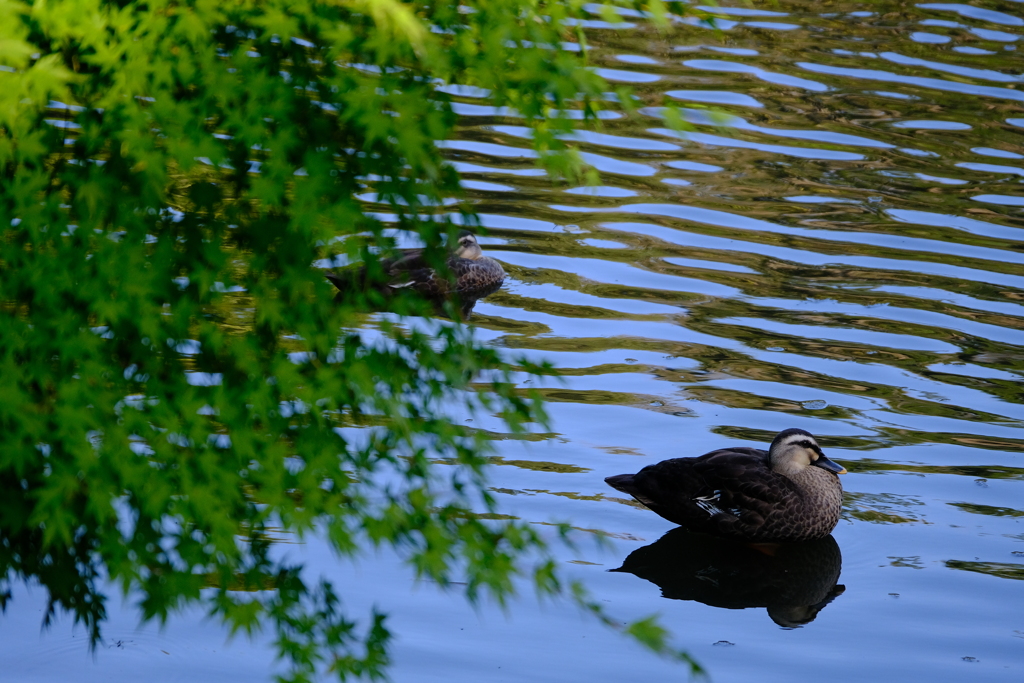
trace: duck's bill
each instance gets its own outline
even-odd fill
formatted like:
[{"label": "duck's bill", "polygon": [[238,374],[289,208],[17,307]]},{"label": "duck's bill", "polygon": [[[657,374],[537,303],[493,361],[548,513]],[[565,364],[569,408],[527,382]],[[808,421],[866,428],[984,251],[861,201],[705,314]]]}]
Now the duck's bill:
[{"label": "duck's bill", "polygon": [[843,467],[822,454],[820,454],[818,458],[812,464],[837,474],[844,474],[848,471]]}]

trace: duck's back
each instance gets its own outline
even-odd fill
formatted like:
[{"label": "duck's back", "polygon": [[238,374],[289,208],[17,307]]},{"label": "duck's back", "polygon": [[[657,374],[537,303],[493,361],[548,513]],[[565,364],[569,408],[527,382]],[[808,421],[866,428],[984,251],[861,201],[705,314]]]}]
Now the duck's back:
[{"label": "duck's back", "polygon": [[[838,518],[838,505],[834,519],[817,519],[818,511],[813,510],[806,495],[794,481],[770,469],[766,451],[741,447],[718,450],[697,458],[670,459],[644,468],[635,475],[620,475],[607,478],[609,485],[630,495],[661,516],[693,531],[754,541],[792,541],[823,537],[830,533]],[[835,476],[821,470],[822,475]]]}]

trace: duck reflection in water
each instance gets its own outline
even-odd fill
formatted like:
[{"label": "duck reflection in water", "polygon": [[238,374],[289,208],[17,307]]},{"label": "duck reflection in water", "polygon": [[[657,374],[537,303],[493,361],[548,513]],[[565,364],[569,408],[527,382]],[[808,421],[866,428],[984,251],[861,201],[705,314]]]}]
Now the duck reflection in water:
[{"label": "duck reflection in water", "polygon": [[846,589],[838,584],[842,560],[839,546],[832,536],[802,543],[757,545],[690,532],[683,528],[676,528],[654,543],[633,551],[614,572],[631,573],[660,586],[664,598],[697,601],[710,606],[734,609],[765,607],[774,623],[786,628],[798,628],[814,620],[819,612]]}]

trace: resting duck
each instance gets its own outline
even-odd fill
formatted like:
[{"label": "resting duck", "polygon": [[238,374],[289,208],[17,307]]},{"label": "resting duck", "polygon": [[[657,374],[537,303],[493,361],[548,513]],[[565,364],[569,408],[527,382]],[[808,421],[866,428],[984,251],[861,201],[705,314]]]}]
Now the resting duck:
[{"label": "resting duck", "polygon": [[644,468],[639,473],[612,476],[604,479],[610,486],[630,495],[657,514],[692,531],[758,543],[805,541],[827,537],[838,523],[842,502],[842,487],[837,474],[847,473],[844,468],[826,457],[812,435],[802,429],[787,429],[776,436],[768,451],[745,447],[719,449],[699,457],[670,459]]},{"label": "resting duck", "polygon": [[[462,231],[458,237],[457,246],[447,262],[452,279],[442,278],[423,260],[423,249],[403,250],[400,257],[393,259],[382,259],[381,266],[389,280],[380,291],[387,296],[406,288],[412,288],[431,299],[441,299],[453,293],[467,300],[476,300],[498,289],[503,281],[505,274],[500,263],[484,255],[474,235],[468,231]],[[365,268],[359,268],[340,273],[327,273],[325,277],[341,291],[345,291],[355,285],[365,286],[366,280]]]}]

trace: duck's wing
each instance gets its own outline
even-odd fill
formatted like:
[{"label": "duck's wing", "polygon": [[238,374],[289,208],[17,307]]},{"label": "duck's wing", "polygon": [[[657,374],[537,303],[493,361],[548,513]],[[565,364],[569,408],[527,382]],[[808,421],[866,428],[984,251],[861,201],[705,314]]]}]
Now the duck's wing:
[{"label": "duck's wing", "polygon": [[739,537],[756,537],[758,530],[773,511],[794,504],[799,494],[788,479],[770,471],[765,450],[750,448],[732,448],[714,451],[698,458],[671,459],[646,467],[634,475],[619,475],[605,480],[616,489],[629,494],[662,517],[695,531]]},{"label": "duck's wing", "polygon": [[[380,261],[381,268],[391,281],[417,279],[407,273],[425,269],[425,263],[422,249],[401,250],[400,255],[393,258],[385,258]],[[365,265],[357,264],[342,268],[336,271],[325,272],[325,277],[341,291],[364,289],[372,285],[368,280],[367,269]],[[372,283],[374,287],[378,287],[380,283]],[[427,276],[420,274],[419,280]]]},{"label": "duck's wing", "polygon": [[800,493],[795,484],[786,477],[773,472],[769,467],[766,453],[757,449],[736,448],[719,451],[698,459],[694,464],[694,472],[703,480],[705,487],[701,495],[694,497],[694,503],[706,514],[706,523],[716,529],[718,533],[756,538],[768,519],[774,514],[800,505]]},{"label": "duck's wing", "polygon": [[426,261],[423,248],[404,250],[399,258],[382,260],[382,266],[390,276],[389,289],[394,290],[406,288],[414,288],[427,295],[441,295],[448,289],[447,284]]},{"label": "duck's wing", "polygon": [[384,271],[394,275],[404,271],[413,271],[427,268],[429,267],[424,258],[424,249],[416,248],[418,249],[411,249],[401,250],[400,255],[394,258],[386,258],[381,261],[381,265]]}]

